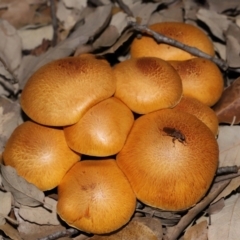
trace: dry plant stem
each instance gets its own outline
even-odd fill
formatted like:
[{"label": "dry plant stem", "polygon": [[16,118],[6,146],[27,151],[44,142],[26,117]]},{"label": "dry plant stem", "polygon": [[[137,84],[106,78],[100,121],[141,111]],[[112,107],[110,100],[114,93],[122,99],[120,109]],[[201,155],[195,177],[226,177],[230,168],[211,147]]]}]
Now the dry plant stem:
[{"label": "dry plant stem", "polygon": [[165,43],[172,46],[176,47],[185,51],[195,56],[200,57],[211,60],[212,61],[220,67],[224,71],[228,69],[228,66],[226,62],[222,60],[215,57],[213,57],[205,53],[194,47],[191,47],[166,36],[158,33],[150,29],[146,26],[137,24],[136,22],[130,21],[129,20],[129,25],[133,27],[136,31],[139,31],[143,33],[147,33],[147,34],[152,36],[158,43]]},{"label": "dry plant stem", "polygon": [[221,176],[216,177],[214,181],[215,183],[226,180],[229,180],[237,177],[240,176],[240,172],[238,173],[234,173]]},{"label": "dry plant stem", "polygon": [[121,9],[129,16],[132,17],[134,17],[132,12],[128,6],[121,0],[116,0],[116,1]]},{"label": "dry plant stem", "polygon": [[98,0],[89,0],[90,3],[96,6],[103,6],[104,4],[100,2],[102,1]]},{"label": "dry plant stem", "polygon": [[54,240],[58,239],[62,237],[69,237],[75,234],[78,234],[79,232],[78,230],[73,228],[68,228],[70,229],[67,229],[63,231],[59,231],[50,235],[47,236],[43,238],[39,238],[38,240]]},{"label": "dry plant stem", "polygon": [[54,0],[50,0],[51,13],[52,23],[54,34],[53,32],[52,47],[56,46],[58,38],[57,33],[58,28],[58,24],[56,16],[56,9]]},{"label": "dry plant stem", "polygon": [[219,167],[216,174],[219,175],[233,173],[237,173],[239,169],[239,167],[235,165],[233,166]]},{"label": "dry plant stem", "polygon": [[218,183],[214,183],[210,191],[206,197],[200,202],[190,209],[187,214],[183,216],[176,226],[172,227],[167,227],[167,233],[164,237],[163,240],[176,240],[188,225],[193,221],[195,217],[211,203],[225,188],[230,182],[232,180],[226,180]]},{"label": "dry plant stem", "polygon": [[10,69],[9,68],[3,59],[0,57],[0,63],[1,61],[3,65],[6,70],[12,75],[12,79],[9,80],[11,84],[15,84],[18,83],[18,80],[12,70]]}]

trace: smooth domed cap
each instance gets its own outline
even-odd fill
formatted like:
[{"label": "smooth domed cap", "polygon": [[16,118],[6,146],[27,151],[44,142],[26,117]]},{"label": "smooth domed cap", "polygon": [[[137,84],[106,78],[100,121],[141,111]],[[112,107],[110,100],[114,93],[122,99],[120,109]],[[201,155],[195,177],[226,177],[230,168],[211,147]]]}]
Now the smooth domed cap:
[{"label": "smooth domed cap", "polygon": [[178,74],[170,64],[165,61],[158,58],[150,57],[145,57],[147,58],[130,59],[115,65],[113,70],[116,80],[116,89],[115,96],[121,100],[133,111],[140,114],[145,114],[159,109],[168,108],[172,108],[179,102],[182,95],[182,85],[181,80]]},{"label": "smooth domed cap", "polygon": [[92,160],[82,161],[74,165],[65,176],[58,187],[58,198],[57,211],[60,217],[69,225],[88,233],[101,234],[108,233],[117,230],[128,222],[135,211],[136,201],[136,197],[127,179],[117,165],[115,160],[111,159],[106,160]]},{"label": "smooth domed cap", "polygon": [[47,64],[39,69],[30,77],[23,90],[21,97],[21,105],[25,113],[32,119],[40,124],[54,126],[63,126],[76,123],[83,115],[87,110],[97,103],[112,96],[115,91],[115,82],[111,67],[107,62],[95,59],[92,57],[69,57],[60,59]]},{"label": "smooth domed cap", "polygon": [[168,61],[176,70],[180,76],[182,80],[183,90],[183,95],[195,98],[205,104],[209,106],[213,106],[220,98],[222,94],[224,87],[224,83],[222,74],[217,65],[211,61],[203,58],[195,58],[190,60],[182,61]]},{"label": "smooth domed cap", "polygon": [[119,152],[122,148],[124,144],[134,121],[133,113],[131,111],[127,106],[118,99],[113,97],[100,102],[87,111],[85,115],[75,124],[64,128],[65,137],[68,144],[70,148],[77,152],[88,155],[95,156],[108,156],[113,155]]},{"label": "smooth domed cap", "polygon": [[15,168],[18,174],[43,191],[49,190],[55,188],[60,182],[66,173],[76,162],[80,160],[80,155],[71,150],[68,146],[65,140],[64,134],[62,129],[52,128],[39,125],[33,122],[27,121],[17,127],[9,138],[3,153],[4,164],[9,165]]},{"label": "smooth domed cap", "polygon": [[[208,36],[199,28],[190,24],[183,23],[179,22],[160,22],[162,23],[157,23],[149,26],[150,29],[154,31],[162,34],[168,37],[178,41],[188,46],[195,47],[204,52],[214,57],[214,46],[212,42]],[[154,40],[152,36],[147,36],[145,35],[140,38],[141,39],[135,38],[131,46],[131,57],[137,58],[140,57],[158,57],[165,60],[185,60],[190,59],[196,57],[185,51],[175,47],[162,43],[158,43]]]},{"label": "smooth domed cap", "polygon": [[[208,127],[193,115],[180,111],[169,109],[165,109],[150,113],[142,116],[136,120],[125,145],[117,156],[117,164],[127,177],[138,199],[148,205],[165,210],[176,211],[183,210],[191,207],[197,203],[205,194],[208,190],[210,186],[218,166],[218,157],[219,153],[217,141]],[[173,135],[177,138],[175,141]]]},{"label": "smooth domed cap", "polygon": [[174,107],[174,109],[182,111],[187,112],[194,115],[195,116],[199,119],[205,124],[206,124],[213,133],[216,136],[218,133],[218,126],[219,124],[217,116],[215,112],[208,106],[196,99],[191,97],[184,96],[180,99],[182,100]]}]

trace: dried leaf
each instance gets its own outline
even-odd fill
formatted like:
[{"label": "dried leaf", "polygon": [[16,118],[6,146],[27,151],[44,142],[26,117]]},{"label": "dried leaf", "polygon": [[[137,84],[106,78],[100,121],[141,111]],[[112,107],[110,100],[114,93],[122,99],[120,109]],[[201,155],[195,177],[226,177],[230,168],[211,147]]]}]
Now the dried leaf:
[{"label": "dried leaf", "polygon": [[13,71],[20,65],[21,59],[21,54],[22,48],[21,39],[18,35],[16,29],[5,20],[0,20],[0,40],[1,38],[0,45],[0,57],[5,63],[7,67]]},{"label": "dried leaf", "polygon": [[176,225],[179,221],[181,217],[181,215],[173,212],[162,211],[162,210],[147,206],[145,206],[142,210],[138,210],[138,212],[142,212],[148,215],[148,216],[152,216],[156,217],[160,219],[163,225],[167,226],[171,226]]},{"label": "dried leaf", "polygon": [[229,27],[226,32],[227,40],[226,44],[227,50],[227,62],[229,66],[229,67],[236,68],[240,68],[240,37],[239,39],[240,33],[240,28],[235,24],[233,23],[229,25]]},{"label": "dried leaf", "polygon": [[102,55],[110,53],[113,53],[123,45],[123,43],[127,41],[133,34],[133,33],[132,29],[129,29],[125,31],[115,43],[114,45],[113,45],[109,48],[104,51],[99,53],[98,55]]},{"label": "dried leaf", "polygon": [[51,226],[43,225],[43,226],[36,224],[28,222],[24,220],[20,217],[18,213],[19,209],[15,208],[14,207],[14,212],[17,219],[19,223],[18,230],[21,237],[25,240],[33,240],[45,237],[51,234],[53,234],[57,232],[66,230],[65,227],[60,225],[56,226]]},{"label": "dried leaf", "polygon": [[[219,167],[230,166],[236,165],[239,166],[240,164],[240,147],[239,149],[240,143],[240,126],[220,126],[219,128],[219,132],[218,143],[220,152],[219,161]],[[239,187],[240,183],[240,177],[239,177],[232,179],[230,183],[218,196],[214,201],[215,202],[216,202],[220,199],[226,197]]]},{"label": "dried leaf", "polygon": [[2,14],[1,18],[6,20],[12,25],[17,28],[19,28],[26,25],[27,24],[31,23],[32,20],[35,14],[35,13],[34,9],[30,8],[30,6],[27,0],[20,0],[22,1],[14,0],[16,1],[12,1],[8,6],[7,11],[6,11]]},{"label": "dried leaf", "polygon": [[[227,35],[227,41],[226,50],[228,54],[227,55],[227,62],[229,66],[229,67],[234,68],[240,68],[240,44],[236,37],[229,35]],[[239,33],[240,35],[240,30]]]},{"label": "dried leaf", "polygon": [[237,11],[239,11],[240,9],[240,5],[239,0],[230,0],[226,1],[212,0],[207,0],[207,4],[209,5],[211,11],[212,10],[216,12],[220,12],[221,13],[231,9],[233,9]]},{"label": "dried leaf", "polygon": [[154,231],[148,226],[144,223],[139,221],[136,219],[132,219],[132,221],[128,223],[125,227],[118,231],[114,232],[114,233],[103,236],[98,236],[96,235],[88,239],[95,240],[144,240],[160,240],[162,239],[161,230],[161,224],[157,219],[153,218],[146,219],[150,222],[156,222],[152,225],[156,224],[154,227],[156,230],[156,225],[157,225],[160,231],[160,234]]},{"label": "dried leaf", "polygon": [[51,42],[52,41],[43,39],[41,44],[34,49],[31,50],[30,54],[37,56],[39,56],[47,51],[51,46]]},{"label": "dried leaf", "polygon": [[56,209],[57,201],[54,200],[46,197],[45,200],[47,203],[52,205],[52,211],[49,211],[42,207],[33,207],[35,208],[25,206],[21,206],[18,213],[23,219],[30,222],[35,223],[42,225],[60,225],[60,222],[58,221]]},{"label": "dried leaf", "polygon": [[0,225],[0,230],[2,230],[6,235],[10,237],[10,239],[15,240],[22,240],[22,239],[19,233],[14,227],[7,223],[3,225]]},{"label": "dried leaf", "polygon": [[52,40],[53,36],[53,29],[52,25],[43,26],[39,26],[28,26],[24,28],[19,29],[18,32],[18,33],[22,40],[22,48],[25,50],[30,50],[35,48],[41,44],[44,38],[45,39]]},{"label": "dried leaf", "polygon": [[224,90],[220,99],[213,108],[218,118],[220,123],[223,123],[236,124],[240,123],[240,77],[239,77],[228,87]]},{"label": "dried leaf", "polygon": [[1,192],[0,190],[0,203],[1,201],[0,208],[0,225],[4,225],[6,223],[5,216],[6,216],[10,213],[11,209],[11,199],[12,197],[10,192]]},{"label": "dried leaf", "polygon": [[226,45],[218,42],[212,42],[214,43],[214,47],[216,51],[219,55],[221,59],[226,60]]},{"label": "dried leaf", "polygon": [[22,122],[21,111],[20,105],[19,104],[8,99],[2,96],[1,98],[0,96],[0,152],[3,152],[5,144],[15,128]]},{"label": "dried leaf", "polygon": [[184,7],[183,5],[184,13],[184,19],[186,19],[187,24],[189,21],[193,21],[197,20],[197,18],[196,14],[199,8],[199,2],[190,0],[185,0],[183,1]]},{"label": "dried leaf", "polygon": [[136,2],[131,9],[133,13],[134,17],[138,18],[142,19],[141,20],[140,24],[145,25],[147,25],[149,21],[151,15],[157,8],[161,3],[150,3],[152,2],[146,3]]},{"label": "dried leaf", "polygon": [[225,38],[224,33],[228,28],[231,22],[228,20],[226,15],[220,14],[216,12],[209,10],[201,8],[200,8],[197,13],[197,18],[206,24],[209,28],[214,36],[218,38],[223,41],[225,41]]},{"label": "dried leaf", "polygon": [[207,221],[203,221],[203,222],[198,223],[187,229],[184,235],[183,240],[208,240],[208,234],[207,225],[208,225]]},{"label": "dried leaf", "polygon": [[236,24],[239,28],[240,26],[240,16],[239,14],[236,18]]},{"label": "dried leaf", "polygon": [[75,8],[79,10],[81,10],[81,9],[86,7],[87,5],[87,0],[80,0],[82,1],[76,0],[62,0],[62,1],[65,5],[67,8]]},{"label": "dried leaf", "polygon": [[211,224],[209,227],[208,239],[211,240],[218,240],[222,239],[227,240],[239,240],[240,232],[240,227],[239,229],[240,223],[239,213],[240,211],[240,194],[236,194],[225,200],[225,207],[218,213],[211,216]]},{"label": "dried leaf", "polygon": [[2,179],[3,185],[6,190],[12,193],[13,196],[16,201],[23,205],[30,206],[38,206],[44,203],[44,193],[41,191],[34,185],[28,182],[17,174],[16,170],[10,166],[7,166],[1,165],[1,169]]},{"label": "dried leaf", "polygon": [[114,14],[110,23],[110,24],[101,35],[93,44],[94,49],[97,49],[101,47],[108,47],[114,44],[121,34],[124,29],[128,26],[127,18],[127,14],[126,14],[122,12],[117,12],[119,13]]},{"label": "dried leaf", "polygon": [[240,147],[239,149],[240,143],[240,126],[220,126],[219,128],[219,132],[218,143],[220,152],[219,161],[219,167],[230,166],[235,165],[240,166]]},{"label": "dried leaf", "polygon": [[86,6],[86,1],[84,1],[74,0],[68,1],[63,0],[58,2],[56,15],[59,20],[63,25],[66,30],[72,28],[77,21],[78,21],[81,16],[81,13]]},{"label": "dried leaf", "polygon": [[79,27],[72,33],[70,37],[61,42],[55,47],[50,49],[44,54],[32,61],[26,66],[23,67],[21,72],[17,75],[20,83],[21,90],[30,76],[39,68],[47,63],[60,58],[68,56],[80,45],[85,44],[89,39],[89,38],[94,36],[105,24],[108,20],[111,15],[111,5],[106,5],[108,6],[103,6],[99,7],[92,13],[87,16],[85,20],[85,24]]},{"label": "dried leaf", "polygon": [[163,235],[163,231],[161,221],[159,219],[151,217],[135,217],[131,220],[134,221],[136,221],[142,223],[151,229],[155,235],[156,235],[158,240],[162,239]]},{"label": "dried leaf", "polygon": [[215,214],[222,210],[224,208],[225,204],[223,197],[222,199],[221,199],[218,201],[210,205],[206,211],[209,215]]},{"label": "dried leaf", "polygon": [[149,25],[160,22],[183,22],[183,16],[182,5],[182,1],[179,1],[178,3],[178,7],[174,6],[175,7],[169,7],[160,11],[155,12],[151,15],[149,20],[148,23]]}]

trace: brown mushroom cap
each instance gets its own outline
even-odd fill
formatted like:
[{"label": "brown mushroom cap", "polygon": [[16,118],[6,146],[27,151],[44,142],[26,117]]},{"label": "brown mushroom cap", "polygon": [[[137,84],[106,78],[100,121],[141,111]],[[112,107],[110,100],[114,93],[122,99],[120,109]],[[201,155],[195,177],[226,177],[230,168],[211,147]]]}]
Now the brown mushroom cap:
[{"label": "brown mushroom cap", "polygon": [[145,58],[131,59],[125,61],[118,64],[114,67],[114,73],[116,80],[116,89],[115,96],[121,100],[133,111],[140,114],[143,114],[158,110],[158,109],[169,108],[173,107],[179,102],[182,95],[182,85],[181,80],[179,76],[172,66],[165,61],[158,58],[150,57]]},{"label": "brown mushroom cap", "polygon": [[208,106],[196,99],[191,97],[184,96],[180,99],[182,100],[174,107],[174,109],[182,111],[187,112],[194,115],[195,116],[208,126],[215,136],[218,134],[218,126],[219,124],[217,116],[215,112]]},{"label": "brown mushroom cap", "polygon": [[169,61],[170,64],[176,69],[182,80],[183,90],[183,95],[195,98],[205,104],[209,106],[213,106],[220,98],[223,91],[224,85],[223,77],[219,69],[216,64],[209,60],[202,58],[195,58],[190,60],[182,61]]},{"label": "brown mushroom cap", "polygon": [[119,152],[122,148],[124,144],[134,121],[133,113],[131,111],[127,106],[118,99],[113,97],[100,102],[87,111],[85,115],[75,124],[64,128],[65,137],[68,144],[70,148],[77,152],[88,155],[95,156],[108,156],[113,155]]},{"label": "brown mushroom cap", "polygon": [[33,120],[41,124],[53,126],[63,126],[73,124],[77,122],[87,110],[97,103],[112,96],[115,91],[115,83],[110,65],[107,62],[95,59],[92,57],[69,57],[57,60],[45,65],[38,70],[31,76],[23,90],[21,97],[21,105],[25,113]]},{"label": "brown mushroom cap", "polygon": [[106,160],[92,160],[82,161],[74,165],[65,176],[58,187],[58,198],[57,211],[60,217],[70,225],[85,232],[100,234],[108,233],[117,230],[129,221],[135,210],[136,202],[136,197],[127,179],[117,165],[115,160],[111,159]]},{"label": "brown mushroom cap", "polygon": [[197,203],[205,194],[209,188],[218,165],[218,157],[219,153],[217,141],[208,127],[194,116],[185,112],[169,109],[165,109],[150,113],[142,116],[136,120],[125,144],[123,148],[117,156],[117,164],[127,177],[138,199],[148,205],[162,209],[177,211],[186,209]]},{"label": "brown mushroom cap", "polygon": [[[192,47],[195,47],[204,52],[214,57],[214,47],[212,42],[204,32],[199,28],[195,26],[189,24],[178,22],[162,22],[158,23],[148,26],[151,30],[155,31]],[[135,58],[140,57],[145,57],[149,56],[161,58],[165,60],[185,60],[190,59],[195,57],[187,52],[172,46],[165,44],[161,43],[157,43],[151,36],[143,36],[139,39],[135,38],[131,46],[131,56]]]},{"label": "brown mushroom cap", "polygon": [[68,146],[65,140],[64,134],[62,129],[52,128],[39,125],[33,122],[27,121],[17,127],[10,137],[6,145],[3,155],[4,164],[14,167],[17,171],[17,173],[31,183],[38,187],[41,191],[49,190],[56,187],[66,173],[76,162],[80,160],[80,155],[72,151]]}]

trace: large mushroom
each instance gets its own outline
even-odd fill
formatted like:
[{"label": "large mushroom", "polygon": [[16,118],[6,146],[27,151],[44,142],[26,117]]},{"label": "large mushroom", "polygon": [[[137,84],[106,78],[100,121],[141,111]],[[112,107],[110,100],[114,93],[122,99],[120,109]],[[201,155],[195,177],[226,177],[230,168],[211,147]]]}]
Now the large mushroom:
[{"label": "large mushroom", "polygon": [[115,81],[112,72],[112,68],[106,61],[98,60],[90,56],[84,57],[69,57],[53,61],[40,68],[30,77],[23,90],[21,97],[21,106],[25,113],[32,119],[40,124],[52,126],[64,126],[76,123],[83,115],[87,110],[97,103],[112,96],[115,91]]},{"label": "large mushroom", "polygon": [[44,191],[54,188],[58,185],[66,173],[76,162],[80,160],[80,155],[71,150],[68,146],[65,139],[64,134],[62,129],[48,127],[40,125],[30,121],[27,121],[18,126],[11,135],[6,145],[3,155],[4,164],[9,165],[15,168],[18,174],[31,183],[32,183],[40,189]]},{"label": "large mushroom", "polygon": [[148,205],[165,210],[178,211],[190,208],[198,202],[207,192],[211,184],[217,168],[219,151],[217,142],[215,137],[207,126],[201,121],[194,116],[185,112],[169,109],[164,109],[141,116],[135,122],[124,147],[117,156],[117,164],[126,175],[138,199]]}]

